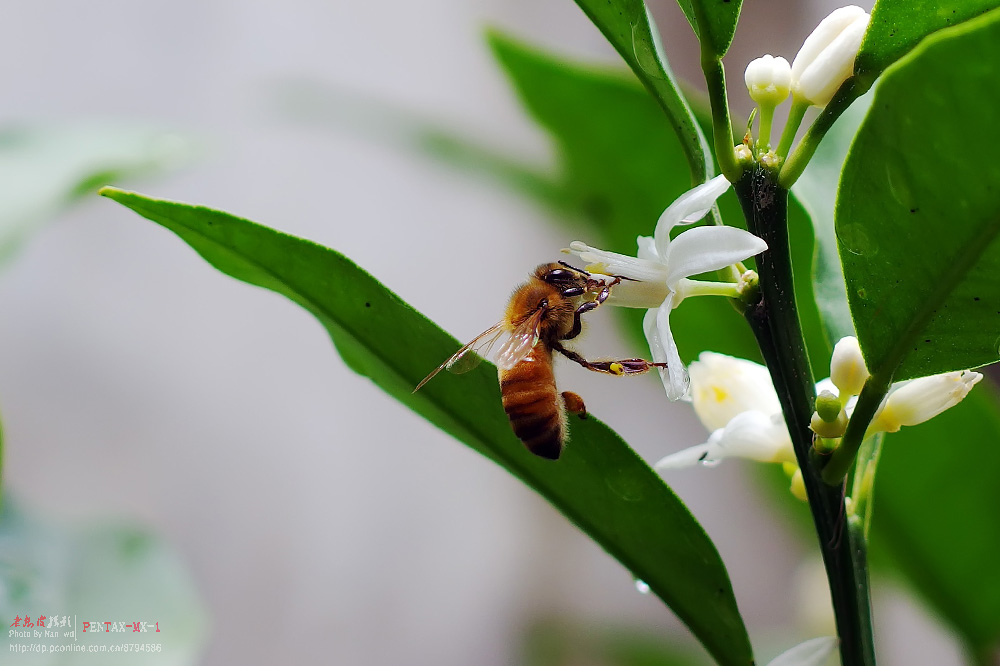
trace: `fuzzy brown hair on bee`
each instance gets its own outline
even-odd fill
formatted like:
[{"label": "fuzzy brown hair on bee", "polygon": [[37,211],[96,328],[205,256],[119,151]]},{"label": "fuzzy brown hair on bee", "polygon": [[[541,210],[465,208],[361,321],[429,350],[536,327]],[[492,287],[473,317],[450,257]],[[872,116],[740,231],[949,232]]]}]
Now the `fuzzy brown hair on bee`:
[{"label": "fuzzy brown hair on bee", "polygon": [[623,277],[595,276],[560,261],[538,266],[526,282],[514,290],[501,321],[472,340],[428,375],[413,391],[417,390],[444,368],[457,373],[471,369],[482,354],[492,355],[498,366],[502,403],[515,434],[531,452],[541,457],[554,460],[559,458],[567,440],[567,409],[585,418],[586,410],[582,397],[574,393],[557,391],[553,368],[553,352],[558,352],[589,370],[618,376],[640,374],[665,364],[636,359],[591,362],[561,344],[578,336],[582,329],[582,315],[600,306]]}]

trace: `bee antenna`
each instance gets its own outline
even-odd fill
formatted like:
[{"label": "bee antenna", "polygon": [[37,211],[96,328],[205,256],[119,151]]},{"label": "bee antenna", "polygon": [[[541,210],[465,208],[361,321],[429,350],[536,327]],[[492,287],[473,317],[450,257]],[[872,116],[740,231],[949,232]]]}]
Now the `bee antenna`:
[{"label": "bee antenna", "polygon": [[592,275],[584,270],[575,267],[564,261],[557,262],[564,267],[589,277]]}]

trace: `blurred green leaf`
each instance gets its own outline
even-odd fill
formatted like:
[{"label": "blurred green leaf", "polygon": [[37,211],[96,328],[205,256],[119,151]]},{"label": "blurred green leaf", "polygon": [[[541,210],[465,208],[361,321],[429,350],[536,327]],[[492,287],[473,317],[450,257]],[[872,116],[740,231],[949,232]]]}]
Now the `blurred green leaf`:
[{"label": "blurred green leaf", "polygon": [[580,664],[591,666],[705,666],[704,656],[693,654],[690,648],[632,628],[614,628],[590,626],[560,618],[550,618],[531,623],[525,632],[522,663],[526,666],[576,666]]},{"label": "blurred green leaf", "polygon": [[856,76],[863,84],[859,92],[867,91],[876,78],[891,65],[912,50],[923,39],[934,32],[976,17],[1000,5],[996,0],[877,0],[873,9],[871,22],[856,60],[855,69]]},{"label": "blurred green leaf", "polygon": [[720,58],[725,55],[732,42],[741,10],[742,0],[677,0],[679,6],[701,42],[707,44],[711,52]]},{"label": "blurred green leaf", "polygon": [[649,91],[662,108],[678,139],[689,170],[689,184],[700,184],[712,175],[712,154],[707,142],[696,122],[663,53],[659,38],[643,0],[576,0],[578,5],[605,36],[640,81]]},{"label": "blurred green leaf", "polygon": [[996,86],[996,64],[1000,59],[1000,10],[933,35],[886,73],[847,159],[837,200],[836,229],[851,311],[871,374],[899,380],[983,365],[997,360],[1000,331],[1000,205],[996,191],[1000,170],[992,137],[1000,104],[1000,86]]},{"label": "blurred green leaf", "polygon": [[500,465],[541,494],[642,580],[676,612],[721,664],[750,664],[751,649],[722,560],[707,536],[670,488],[612,431],[595,419],[573,422],[571,444],[557,464],[530,455],[512,433],[501,404],[495,369],[487,363],[460,378],[444,373],[416,394],[411,390],[429,370],[456,350],[459,344],[338,252],[223,213],[200,207],[152,199],[113,188],[104,188],[101,193],[177,234],[211,264],[228,275],[284,295],[314,314],[325,327],[348,366],[436,425]]},{"label": "blurred green leaf", "polygon": [[880,553],[889,555],[890,563],[970,647],[972,652],[984,654],[1000,645],[1000,568],[996,564],[1000,546],[1000,486],[997,482],[1000,464],[1000,401],[992,384],[983,381],[957,406],[925,423],[886,436],[875,489],[872,541],[877,572],[881,567]]},{"label": "blurred green leaf", "polygon": [[53,216],[78,197],[125,176],[141,175],[176,166],[189,158],[192,150],[188,142],[176,135],[146,128],[106,124],[94,124],[87,126],[42,127],[8,127],[0,130],[0,217],[0,262],[6,260],[35,225]]},{"label": "blurred green leaf", "polygon": [[[207,634],[208,621],[194,584],[173,551],[158,538],[145,530],[116,523],[91,521],[69,527],[48,523],[22,510],[7,496],[0,514],[0,620],[10,626],[17,617],[29,616],[34,626],[31,637],[5,636],[0,644],[3,654],[12,654],[11,645],[112,646],[123,642],[162,645],[159,652],[130,653],[127,663],[148,666],[183,666],[198,663]],[[95,666],[108,664],[107,653],[70,651],[62,652],[32,653],[8,663],[29,663],[40,666]],[[114,620],[130,622],[127,633],[93,631],[83,634],[83,622]],[[51,618],[68,616],[68,624],[54,627]],[[135,632],[131,622],[147,622],[146,631]],[[45,629],[36,625],[39,615],[48,618]],[[43,632],[41,637],[34,638],[35,631]],[[75,636],[64,634],[75,630]]]}]

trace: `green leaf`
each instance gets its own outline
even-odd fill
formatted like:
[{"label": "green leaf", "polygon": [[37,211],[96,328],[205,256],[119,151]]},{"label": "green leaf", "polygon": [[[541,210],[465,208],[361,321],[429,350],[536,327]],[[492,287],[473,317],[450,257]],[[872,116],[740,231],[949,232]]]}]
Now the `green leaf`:
[{"label": "green leaf", "polygon": [[191,155],[191,147],[178,136],[142,127],[123,127],[119,125],[93,125],[56,127],[10,127],[0,130],[0,205],[0,262],[9,257],[35,225],[53,216],[78,197],[126,175],[140,175],[175,166]]},{"label": "green leaf", "polygon": [[751,664],[751,650],[726,571],[712,542],[672,491],[615,433],[595,419],[573,423],[571,444],[557,464],[532,456],[513,435],[501,406],[495,370],[486,364],[458,378],[444,373],[414,395],[411,390],[432,367],[459,348],[454,340],[338,252],[208,208],[152,199],[107,187],[100,192],[177,234],[213,266],[233,277],[280,293],[312,312],[325,327],[346,363],[404,404],[503,467],[537,491],[642,580],[676,612],[721,664]]},{"label": "green leaf", "polygon": [[720,58],[725,55],[732,42],[741,10],[742,0],[677,0],[679,6],[701,42],[716,56]]},{"label": "green leaf", "polygon": [[855,74],[860,83],[859,94],[867,91],[877,77],[891,65],[912,50],[924,38],[937,31],[977,17],[1000,5],[996,0],[878,0],[873,8],[871,22],[855,62]]},{"label": "green leaf", "polygon": [[661,106],[679,139],[690,170],[690,182],[695,185],[706,180],[713,174],[711,152],[669,67],[643,0],[576,0],[578,5],[599,29]]},{"label": "green leaf", "polygon": [[[891,563],[942,618],[947,621],[975,653],[984,654],[1000,645],[1000,568],[996,565],[1000,544],[1000,523],[997,519],[997,509],[1000,505],[1000,484],[996,483],[1000,460],[1000,403],[993,385],[983,381],[958,405],[926,423],[887,436],[876,482],[872,539],[875,555],[889,554]],[[881,561],[876,557],[876,572]]]},{"label": "green leaf", "polygon": [[836,211],[836,229],[851,311],[871,374],[896,381],[987,364],[997,360],[1000,329],[1000,200],[997,196],[1000,168],[992,138],[1000,99],[995,64],[1000,58],[1000,11],[935,34],[887,72],[849,154],[841,182]]}]

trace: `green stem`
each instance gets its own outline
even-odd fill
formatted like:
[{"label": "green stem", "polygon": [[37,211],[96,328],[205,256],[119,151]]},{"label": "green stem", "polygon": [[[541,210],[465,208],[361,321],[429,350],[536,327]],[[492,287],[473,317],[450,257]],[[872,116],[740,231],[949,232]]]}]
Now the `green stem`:
[{"label": "green stem", "polygon": [[766,361],[785,416],[805,485],[827,573],[836,620],[843,666],[871,666],[875,664],[868,584],[864,556],[864,540],[847,527],[843,486],[831,487],[820,479],[819,463],[812,449],[812,432],[809,425],[815,402],[815,386],[795,303],[787,228],[787,190],[779,187],[772,172],[759,168],[746,172],[735,185],[750,231],[768,243],[768,250],[756,257],[761,298],[758,303],[747,308],[744,314],[754,333]]},{"label": "green stem", "polygon": [[770,148],[770,138],[775,107],[773,104],[760,104],[760,119],[758,139],[759,152],[767,152]]},{"label": "green stem", "polygon": [[858,455],[850,497],[852,501],[852,512],[859,520],[862,531],[862,535],[866,542],[869,535],[870,525],[873,512],[873,491],[874,479],[882,448],[885,433],[878,433],[865,439]]},{"label": "green stem", "polygon": [[877,374],[869,377],[858,399],[841,443],[837,450],[830,456],[822,470],[822,480],[833,487],[841,485],[852,465],[864,440],[869,426],[889,388],[890,382],[884,380]]},{"label": "green stem", "polygon": [[785,156],[787,155],[799,127],[810,105],[806,102],[797,98],[793,97],[792,105],[783,131],[776,152],[780,156]]},{"label": "green stem", "polygon": [[735,182],[742,174],[743,168],[736,159],[734,151],[732,128],[726,89],[724,68],[720,58],[710,51],[703,42],[701,64],[705,76],[710,102],[713,121],[713,138],[715,151],[721,171],[731,182]]},{"label": "green stem", "polygon": [[[830,102],[817,117],[791,155],[787,153],[794,135],[794,131],[783,151],[779,148],[779,155],[788,155],[788,159],[784,162],[779,175],[779,182],[783,188],[789,189],[802,173],[823,138],[835,122],[858,96],[863,93],[855,82],[851,81],[841,87]],[[782,144],[786,141],[783,135]],[[802,121],[800,116],[797,124]],[[789,129],[786,125],[786,134]],[[793,102],[793,113],[795,108]]]},{"label": "green stem", "polygon": [[730,298],[739,298],[741,294],[738,282],[722,282],[702,280],[694,280],[686,278],[682,278],[678,283],[675,292],[683,298],[708,295],[715,296],[724,296]]}]

